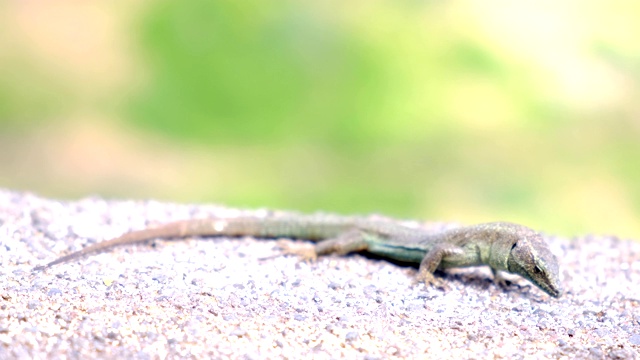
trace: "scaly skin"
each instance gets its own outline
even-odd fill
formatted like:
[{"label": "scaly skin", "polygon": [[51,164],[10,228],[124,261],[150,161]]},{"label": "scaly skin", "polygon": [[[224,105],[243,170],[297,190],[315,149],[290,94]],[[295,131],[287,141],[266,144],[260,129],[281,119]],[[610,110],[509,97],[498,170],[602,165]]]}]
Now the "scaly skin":
[{"label": "scaly skin", "polygon": [[43,266],[35,267],[34,271],[45,270],[54,265],[106,250],[115,246],[131,244],[158,238],[181,238],[189,236],[251,236],[259,238],[286,238],[310,240],[316,243],[312,256],[334,253],[341,254],[362,251],[401,261],[419,263],[418,280],[430,284],[436,282],[432,274],[439,269],[485,265],[491,267],[497,279],[502,282],[499,271],[504,271],[522,276],[553,297],[560,297],[562,293],[559,278],[559,271],[556,257],[552,254],[541,235],[525,226],[504,222],[489,223],[457,228],[436,233],[428,232],[423,229],[405,226],[392,221],[322,215],[298,215],[285,217],[242,217],[186,220],[169,223],[153,228],[129,232],[119,237],[89,246],[81,250],[61,257]]}]

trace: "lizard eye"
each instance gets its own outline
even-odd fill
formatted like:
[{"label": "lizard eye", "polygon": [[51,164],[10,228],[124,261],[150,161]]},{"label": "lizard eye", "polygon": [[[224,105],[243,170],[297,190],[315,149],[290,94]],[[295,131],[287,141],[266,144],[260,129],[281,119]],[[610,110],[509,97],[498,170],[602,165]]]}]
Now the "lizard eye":
[{"label": "lizard eye", "polygon": [[541,274],[543,272],[541,268],[540,268],[537,264],[535,265],[533,270],[535,274]]}]

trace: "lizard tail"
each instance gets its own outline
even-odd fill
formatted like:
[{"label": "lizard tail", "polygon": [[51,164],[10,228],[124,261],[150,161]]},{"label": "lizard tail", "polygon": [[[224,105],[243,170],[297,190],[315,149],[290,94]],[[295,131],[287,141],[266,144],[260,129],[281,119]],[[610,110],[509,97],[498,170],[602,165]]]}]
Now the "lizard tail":
[{"label": "lizard tail", "polygon": [[44,265],[34,267],[32,271],[37,272],[45,270],[55,265],[63,263],[86,256],[90,254],[99,253],[117,246],[142,242],[157,238],[162,238],[181,237],[186,235],[187,227],[185,222],[180,221],[163,225],[158,227],[128,232],[119,237],[109,240],[88,246],[80,250],[58,258]]}]

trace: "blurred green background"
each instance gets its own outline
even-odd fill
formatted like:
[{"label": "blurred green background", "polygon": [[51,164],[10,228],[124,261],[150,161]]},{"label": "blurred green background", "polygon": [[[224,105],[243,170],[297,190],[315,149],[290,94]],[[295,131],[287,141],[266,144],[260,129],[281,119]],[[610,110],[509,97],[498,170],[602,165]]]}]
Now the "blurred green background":
[{"label": "blurred green background", "polygon": [[632,1],[529,2],[427,1],[287,1],[178,0],[145,2],[0,2],[0,187],[30,191],[56,198],[75,198],[94,194],[115,198],[152,198],[171,201],[216,203],[239,207],[262,207],[345,213],[382,213],[391,216],[472,223],[499,220],[517,221],[548,232],[567,236],[596,232],[640,239],[640,40],[640,3]]}]

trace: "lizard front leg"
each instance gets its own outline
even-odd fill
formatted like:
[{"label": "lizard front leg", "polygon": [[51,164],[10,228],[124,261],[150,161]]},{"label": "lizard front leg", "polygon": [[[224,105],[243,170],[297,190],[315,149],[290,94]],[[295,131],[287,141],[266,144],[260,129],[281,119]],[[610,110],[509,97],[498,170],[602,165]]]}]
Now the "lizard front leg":
[{"label": "lizard front leg", "polygon": [[459,255],[463,254],[463,250],[456,246],[449,244],[442,243],[436,245],[425,255],[420,264],[417,276],[418,282],[423,282],[427,285],[437,285],[438,283],[433,274],[439,266],[442,261],[445,257]]}]

